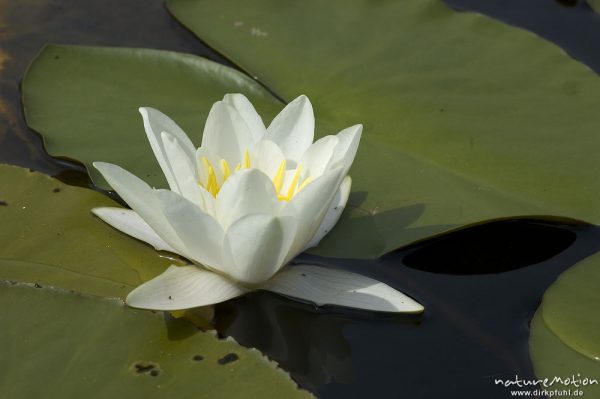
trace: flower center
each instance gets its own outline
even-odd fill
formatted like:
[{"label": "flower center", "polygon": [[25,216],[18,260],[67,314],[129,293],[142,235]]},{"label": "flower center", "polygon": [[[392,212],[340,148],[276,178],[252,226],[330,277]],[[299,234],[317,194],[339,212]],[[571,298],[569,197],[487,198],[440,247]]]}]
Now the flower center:
[{"label": "flower center", "polygon": [[[311,176],[304,178],[300,183],[300,178],[302,170],[302,165],[300,164],[294,169],[287,170],[285,159],[280,164],[275,175],[273,176],[272,180],[279,200],[286,201],[290,200],[313,180]],[[205,157],[201,157],[201,166],[206,174],[207,178],[205,183],[199,182],[198,184],[205,188],[212,196],[216,198],[221,188],[227,179],[232,175],[232,171],[228,163],[225,159],[221,159],[219,163],[221,179],[219,179],[214,165]],[[243,162],[237,164],[233,171],[251,168],[250,156],[248,150],[245,150]]]}]

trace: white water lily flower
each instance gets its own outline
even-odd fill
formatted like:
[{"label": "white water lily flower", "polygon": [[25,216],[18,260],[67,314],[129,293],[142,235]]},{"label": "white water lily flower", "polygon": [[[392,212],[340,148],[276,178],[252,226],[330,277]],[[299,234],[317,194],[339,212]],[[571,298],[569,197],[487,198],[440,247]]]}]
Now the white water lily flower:
[{"label": "white water lily flower", "polygon": [[184,309],[218,303],[256,289],[264,289],[319,304],[331,304],[383,311],[420,312],[423,306],[383,283],[356,274],[309,265],[285,267],[297,254],[317,244],[337,222],[348,198],[351,182],[348,172],[356,153],[362,130],[362,125],[352,126],[335,135],[323,137],[314,143],[314,118],[311,104],[306,96],[300,96],[285,107],[267,128],[247,98],[240,94],[231,94],[213,105],[206,123],[200,148],[196,149],[184,132],[167,116],[152,108],[140,108],[148,139],[171,190],[153,189],[140,179],[116,165],[98,162],[93,164],[132,210],[117,208],[97,208],[92,211],[110,225],[161,250],[178,253],[195,264],[182,267],[172,266],[161,275],[136,288],[128,296],[125,302],[134,307],[162,310]]}]

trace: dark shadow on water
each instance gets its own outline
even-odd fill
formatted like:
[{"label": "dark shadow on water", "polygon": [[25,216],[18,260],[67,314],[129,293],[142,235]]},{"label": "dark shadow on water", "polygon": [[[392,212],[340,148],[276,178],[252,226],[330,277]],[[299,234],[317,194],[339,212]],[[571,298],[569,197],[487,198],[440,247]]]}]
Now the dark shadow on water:
[{"label": "dark shadow on water", "polygon": [[[406,318],[336,308],[318,309],[310,305],[297,303],[271,293],[258,293],[240,298],[217,307],[217,327],[221,335],[231,335],[245,346],[256,347],[278,362],[302,385],[324,398],[374,397],[381,398],[507,398],[507,389],[494,384],[494,378],[534,378],[528,350],[529,321],[540,303],[543,293],[559,274],[582,259],[600,250],[600,228],[586,225],[566,225],[554,221],[532,220],[511,220],[474,227],[475,232],[486,230],[474,243],[462,241],[462,249],[473,266],[480,259],[479,269],[494,268],[481,253],[484,249],[501,245],[509,232],[513,237],[529,237],[533,242],[552,236],[549,246],[563,247],[545,253],[541,245],[533,256],[527,248],[515,244],[502,257],[502,263],[518,263],[520,268],[506,268],[479,275],[436,273],[406,267],[406,257],[433,243],[424,242],[415,247],[395,252],[375,261],[324,258],[312,255],[302,255],[298,261],[360,273],[382,281],[408,294],[423,304],[426,310],[423,315]],[[441,251],[439,260],[449,260]],[[533,262],[526,266],[523,259]]]},{"label": "dark shadow on water", "polygon": [[403,259],[404,264],[409,267],[430,272],[452,274],[486,274],[503,272],[512,270],[542,262],[560,253],[572,245],[576,238],[576,234],[566,225],[555,222],[521,219],[523,220],[505,220],[488,223],[461,230],[438,237],[407,250],[407,254]]}]

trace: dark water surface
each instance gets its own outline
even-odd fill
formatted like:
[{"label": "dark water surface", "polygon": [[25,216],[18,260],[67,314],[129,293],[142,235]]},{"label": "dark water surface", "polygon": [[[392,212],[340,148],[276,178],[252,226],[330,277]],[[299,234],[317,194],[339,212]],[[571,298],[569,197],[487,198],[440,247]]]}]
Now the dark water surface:
[{"label": "dark water surface", "polygon": [[[259,292],[217,306],[216,323],[220,335],[231,335],[244,345],[256,347],[278,362],[304,387],[325,398],[508,398],[507,389],[494,386],[494,378],[533,378],[528,349],[529,320],[539,305],[543,293],[562,271],[600,249],[600,228],[560,221],[530,219],[499,221],[477,226],[392,253],[376,261],[336,260],[303,255],[303,260],[362,273],[383,281],[417,298],[427,308],[423,316],[377,314],[334,308],[316,309],[310,305],[293,302],[274,294]],[[54,175],[72,184],[90,185],[85,169],[76,162],[53,159],[44,152],[41,139],[24,125],[18,87],[27,65],[45,43],[58,43],[156,48],[199,54],[228,65],[228,61],[198,41],[170,17],[159,0],[0,0],[0,162],[16,164]],[[455,9],[477,11],[514,25],[530,30],[564,48],[567,53],[600,72],[600,19],[584,1],[564,0],[446,0]]]}]

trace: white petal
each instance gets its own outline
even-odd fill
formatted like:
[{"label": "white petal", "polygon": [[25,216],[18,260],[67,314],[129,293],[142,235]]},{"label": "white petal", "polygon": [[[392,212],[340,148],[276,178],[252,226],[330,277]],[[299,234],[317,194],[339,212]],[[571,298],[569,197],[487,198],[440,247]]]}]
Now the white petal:
[{"label": "white petal", "polygon": [[339,139],[335,136],[326,136],[320,139],[311,145],[303,155],[300,161],[302,168],[302,177],[306,178],[309,176],[315,179],[323,173],[332,162],[335,150],[339,143]]},{"label": "white petal", "polygon": [[343,178],[342,173],[344,169],[340,167],[325,173],[309,184],[301,191],[292,198],[283,208],[281,214],[295,217],[298,221],[298,233],[290,253],[290,258],[301,252],[315,235],[326,214]]},{"label": "white petal", "polygon": [[110,185],[133,210],[155,231],[157,235],[172,247],[176,253],[185,256],[185,247],[179,237],[162,211],[160,203],[156,197],[155,191],[143,181],[122,168],[116,165],[100,162],[94,162],[93,166],[98,169]]},{"label": "white petal", "polygon": [[273,179],[277,172],[281,164],[286,159],[282,151],[277,144],[269,140],[262,140],[255,146],[252,159],[252,166],[262,171],[271,179]]},{"label": "white petal", "polygon": [[260,116],[247,98],[242,94],[226,94],[222,100],[236,109],[248,127],[255,143],[262,139],[265,134],[266,130],[265,126]]},{"label": "white petal", "polygon": [[166,115],[155,109],[147,107],[140,107],[139,111],[143,118],[144,127],[149,141],[156,158],[164,174],[171,189],[177,191],[178,188],[175,174],[171,168],[169,158],[165,151],[161,135],[162,132],[169,132],[179,144],[185,157],[189,159],[193,162],[195,150],[194,146],[190,139],[180,127]]},{"label": "white petal", "polygon": [[126,303],[130,306],[138,308],[158,310],[176,310],[209,305],[219,303],[244,294],[249,291],[246,288],[239,286],[223,277],[210,271],[203,270],[195,266],[188,266],[182,267],[170,266],[164,273],[134,289],[126,298]]},{"label": "white petal", "polygon": [[299,265],[283,270],[266,283],[262,288],[271,291],[288,296],[305,300],[321,305],[328,304],[375,311],[393,312],[419,313],[424,310],[423,306],[411,298],[385,284],[364,276],[349,272],[308,265]]},{"label": "white petal", "polygon": [[[299,161],[302,155],[312,143],[314,138],[314,126],[315,124],[313,110],[310,102],[306,96],[302,95],[297,98],[287,105],[274,119],[267,130],[266,138],[275,142],[281,148],[287,159],[295,162]],[[295,165],[289,165],[290,167]]]},{"label": "white petal", "polygon": [[346,176],[342,182],[329,208],[315,235],[305,249],[313,247],[319,244],[323,237],[328,234],[338,221],[344,209],[348,199],[351,187],[352,180],[351,180],[350,176]]},{"label": "white petal", "polygon": [[124,233],[152,245],[155,249],[173,252],[177,252],[173,248],[157,235],[155,231],[135,212],[128,209],[112,207],[102,207],[92,209],[93,213],[105,222]]},{"label": "white petal", "polygon": [[363,126],[361,124],[352,126],[341,131],[335,136],[340,140],[334,151],[334,155],[331,163],[334,164],[341,161],[344,166],[344,174],[347,174],[354,160],[359,144],[362,133]]},{"label": "white petal", "polygon": [[217,196],[216,205],[216,211],[217,219],[225,231],[232,223],[247,215],[259,213],[269,214],[273,214],[278,212],[281,205],[277,199],[275,188],[271,180],[262,172],[256,169],[239,170],[226,180]]},{"label": "white petal", "polygon": [[179,236],[185,247],[186,252],[184,255],[192,260],[214,269],[220,270],[221,260],[220,254],[223,237],[223,231],[217,221],[210,215],[202,211],[200,207],[172,191],[164,190],[156,193],[163,213]]},{"label": "white petal", "polygon": [[223,258],[227,268],[225,272],[234,279],[246,284],[260,284],[267,280],[282,266],[281,261],[287,253],[295,234],[296,222],[292,217],[277,218],[267,214],[254,214],[245,217],[232,224],[226,235],[223,247]]},{"label": "white petal", "polygon": [[249,129],[237,110],[223,101],[219,101],[214,104],[209,113],[204,130],[201,147],[208,149],[218,156],[219,159],[224,159],[233,167],[243,159],[244,152],[252,147],[253,143],[253,139]]},{"label": "white petal", "polygon": [[171,190],[180,194],[191,201],[197,202],[201,199],[201,195],[197,181],[196,174],[196,168],[195,159],[192,155],[191,159],[174,135],[164,131],[161,136],[165,155],[172,171],[177,189],[171,188]]}]

